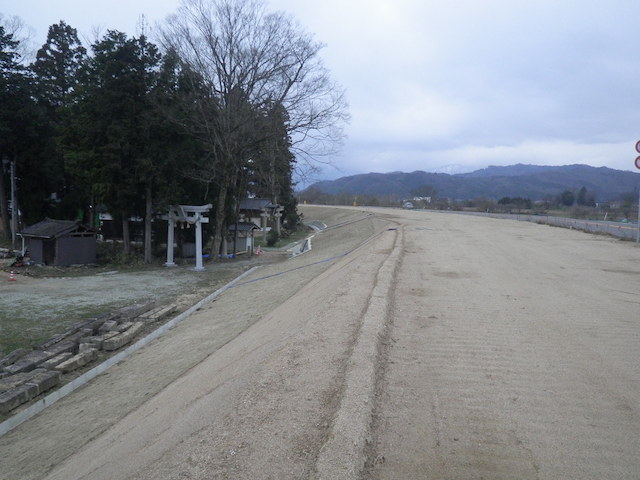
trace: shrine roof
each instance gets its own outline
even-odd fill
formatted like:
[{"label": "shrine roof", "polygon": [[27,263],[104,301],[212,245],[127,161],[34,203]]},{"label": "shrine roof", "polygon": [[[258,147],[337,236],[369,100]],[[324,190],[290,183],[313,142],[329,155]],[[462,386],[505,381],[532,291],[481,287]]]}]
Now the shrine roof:
[{"label": "shrine roof", "polygon": [[261,198],[250,198],[248,199],[241,200],[240,205],[240,210],[252,210],[273,209],[278,207],[280,205],[274,204],[269,200]]},{"label": "shrine roof", "polygon": [[90,228],[75,221],[59,220],[45,218],[47,219],[25,228],[19,234],[24,237],[30,237],[48,239],[58,238],[72,233],[85,232],[95,233],[95,230]]}]

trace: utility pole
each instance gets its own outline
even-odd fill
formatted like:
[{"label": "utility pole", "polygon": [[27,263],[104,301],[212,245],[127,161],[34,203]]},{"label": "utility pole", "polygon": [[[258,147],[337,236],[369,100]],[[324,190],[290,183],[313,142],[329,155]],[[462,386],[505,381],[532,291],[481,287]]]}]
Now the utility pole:
[{"label": "utility pole", "polygon": [[12,250],[15,250],[16,246],[17,218],[18,216],[18,209],[16,191],[16,178],[15,159],[12,159],[10,166],[11,197],[11,223],[12,245]]}]

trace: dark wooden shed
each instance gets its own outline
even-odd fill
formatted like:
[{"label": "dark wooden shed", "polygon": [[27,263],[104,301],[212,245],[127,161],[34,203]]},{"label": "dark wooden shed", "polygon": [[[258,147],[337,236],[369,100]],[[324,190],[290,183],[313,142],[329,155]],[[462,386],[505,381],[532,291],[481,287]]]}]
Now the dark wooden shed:
[{"label": "dark wooden shed", "polygon": [[48,265],[65,266],[77,264],[89,264],[96,263],[96,230],[74,221],[47,219],[24,229],[19,235],[28,242],[28,247],[31,262]]}]

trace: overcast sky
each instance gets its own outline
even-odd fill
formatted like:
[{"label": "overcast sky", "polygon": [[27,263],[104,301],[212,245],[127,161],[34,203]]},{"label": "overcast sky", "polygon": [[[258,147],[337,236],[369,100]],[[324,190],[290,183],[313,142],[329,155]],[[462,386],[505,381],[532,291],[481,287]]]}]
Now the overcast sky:
[{"label": "overcast sky", "polygon": [[[425,170],[462,172],[493,165],[524,163],[543,165],[586,164],[634,171],[635,144],[640,138],[640,1],[631,0],[268,0],[269,9],[290,12],[315,38],[327,45],[321,53],[335,80],[346,88],[352,118],[341,154],[332,159],[334,167],[324,167],[323,179],[358,173]],[[45,41],[48,26],[61,20],[76,28],[89,45],[97,28],[121,30],[133,36],[141,13],[152,26],[177,9],[180,0],[19,0],[0,0],[0,12],[6,16],[16,15],[35,30],[35,43],[39,46]]]}]

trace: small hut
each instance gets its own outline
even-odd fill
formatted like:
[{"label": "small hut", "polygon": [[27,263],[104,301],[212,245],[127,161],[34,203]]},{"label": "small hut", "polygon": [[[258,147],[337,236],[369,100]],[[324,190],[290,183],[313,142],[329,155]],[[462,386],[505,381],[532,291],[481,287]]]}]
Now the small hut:
[{"label": "small hut", "polygon": [[233,253],[234,245],[235,240],[235,253],[247,253],[252,254],[254,246],[254,232],[260,230],[260,228],[252,222],[241,222],[227,226],[229,234],[227,240],[227,253]]},{"label": "small hut", "polygon": [[31,261],[35,263],[58,266],[67,266],[77,264],[90,264],[96,262],[96,230],[74,221],[47,219],[26,228],[18,234],[23,238],[23,253],[25,249],[25,239],[27,243]]}]

